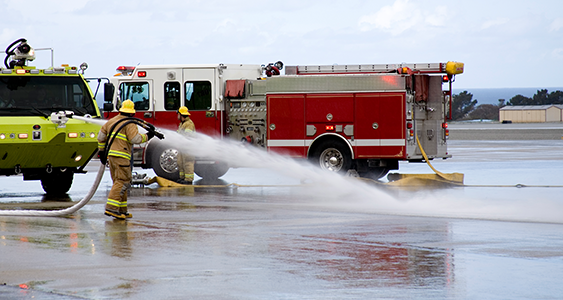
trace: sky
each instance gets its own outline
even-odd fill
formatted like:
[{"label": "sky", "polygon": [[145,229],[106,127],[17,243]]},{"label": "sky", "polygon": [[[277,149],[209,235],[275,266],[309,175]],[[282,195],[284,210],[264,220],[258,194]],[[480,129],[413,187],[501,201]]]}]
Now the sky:
[{"label": "sky", "polygon": [[[562,76],[557,73],[563,66],[563,0],[495,0],[491,1],[377,0],[318,1],[288,0],[281,1],[255,0],[233,1],[197,0],[40,0],[16,1],[0,0],[3,15],[0,19],[0,48],[5,49],[11,42],[24,37],[33,48],[53,48],[55,66],[65,63],[78,66],[83,62],[88,62],[87,77],[112,77],[119,65],[156,64],[209,64],[228,63],[265,64],[281,60],[286,65],[376,64],[399,63],[430,63],[456,61],[465,63],[465,73],[457,76],[454,88],[502,88],[525,87],[542,88],[563,86]],[[36,61],[31,64],[44,68],[50,66],[51,58],[49,51],[38,51]]]}]

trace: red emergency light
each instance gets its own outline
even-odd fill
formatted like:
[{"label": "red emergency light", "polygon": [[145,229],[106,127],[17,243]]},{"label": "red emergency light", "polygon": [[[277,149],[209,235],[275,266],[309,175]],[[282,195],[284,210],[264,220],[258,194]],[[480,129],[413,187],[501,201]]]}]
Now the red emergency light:
[{"label": "red emergency light", "polygon": [[443,124],[442,122],[442,128],[447,128],[448,126],[448,124],[444,122]]},{"label": "red emergency light", "polygon": [[443,75],[442,78],[443,83],[444,82],[448,82],[449,80],[449,76],[447,75]]},{"label": "red emergency light", "polygon": [[119,66],[117,69],[117,71],[133,71],[135,67],[131,66]]},{"label": "red emergency light", "polygon": [[325,131],[334,131],[334,125],[326,125],[325,129],[327,130]]},{"label": "red emergency light", "polygon": [[126,75],[134,71],[135,69],[135,67],[133,66],[119,66],[116,70],[124,75]]},{"label": "red emergency light", "polygon": [[138,77],[146,77],[146,71],[140,71],[136,74],[138,74]]}]

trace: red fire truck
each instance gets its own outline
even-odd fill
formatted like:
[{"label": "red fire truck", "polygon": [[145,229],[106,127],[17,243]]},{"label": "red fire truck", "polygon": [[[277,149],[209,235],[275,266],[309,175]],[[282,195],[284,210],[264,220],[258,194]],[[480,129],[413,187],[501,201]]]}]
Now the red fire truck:
[{"label": "red fire truck", "polygon": [[[139,117],[159,127],[175,130],[178,125],[176,112],[181,105],[187,106],[199,132],[219,138],[230,138],[290,157],[308,159],[323,169],[377,179],[398,168],[399,161],[422,162],[423,157],[416,141],[417,136],[429,159],[452,157],[447,151],[448,128],[446,122],[451,112],[451,87],[456,75],[463,73],[464,64],[460,62],[408,64],[286,66],[282,76],[283,63],[279,62],[263,65],[224,64],[208,65],[140,65],[133,67],[119,66],[119,73],[110,79],[115,90],[112,103],[104,103],[105,119],[116,114],[121,102],[127,99],[133,100]],[[136,165],[153,169],[157,175],[174,181],[178,175],[176,161],[177,149],[172,145],[155,139],[135,152]],[[196,159],[195,173],[204,178],[216,178],[225,174],[229,167],[227,163],[201,158]]]}]

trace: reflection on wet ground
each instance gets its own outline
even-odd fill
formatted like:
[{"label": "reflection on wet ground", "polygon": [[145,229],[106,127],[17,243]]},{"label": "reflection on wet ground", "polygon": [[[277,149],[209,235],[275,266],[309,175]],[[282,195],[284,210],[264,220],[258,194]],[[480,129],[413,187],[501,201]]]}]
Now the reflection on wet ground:
[{"label": "reflection on wet ground", "polygon": [[[88,205],[71,216],[60,218],[16,217],[0,217],[0,284],[0,298],[13,295],[16,288],[30,296],[34,292],[46,299],[70,299],[75,297],[95,299],[377,299],[556,299],[563,293],[560,279],[563,275],[563,234],[561,218],[561,188],[514,188],[482,187],[411,189],[388,189],[357,182],[329,186],[315,183],[300,185],[299,179],[288,178],[265,170],[236,169],[231,171],[212,188],[197,186],[166,188],[154,186],[136,187],[131,190],[129,205],[133,218],[126,221],[114,220],[102,214],[111,183],[107,174],[100,188]],[[553,161],[542,171],[533,169],[542,161],[521,162],[516,170],[513,161],[474,165],[472,160],[453,161],[453,171],[466,171],[466,177],[472,184],[500,181],[535,184],[541,182],[557,185],[561,162]],[[86,192],[96,174],[76,175],[75,185],[68,196],[61,199],[44,199],[39,183],[17,181],[1,186],[2,204],[17,202],[69,204],[68,198],[78,201]],[[422,164],[410,169],[415,173],[421,172]],[[243,187],[228,185],[233,182],[249,186]],[[551,175],[538,179],[544,170]],[[439,164],[442,171],[447,164]]]},{"label": "reflection on wet ground", "polygon": [[[409,226],[402,226],[385,232],[353,234],[339,234],[302,236],[290,243],[278,244],[273,240],[270,247],[278,247],[277,252],[280,260],[295,264],[304,264],[306,268],[316,270],[319,279],[335,282],[348,288],[372,288],[393,286],[442,288],[452,283],[453,277],[453,251],[449,249],[427,249],[406,243],[387,241],[381,241],[381,236],[390,235],[394,236],[408,234]],[[368,240],[377,236],[372,242]]]}]

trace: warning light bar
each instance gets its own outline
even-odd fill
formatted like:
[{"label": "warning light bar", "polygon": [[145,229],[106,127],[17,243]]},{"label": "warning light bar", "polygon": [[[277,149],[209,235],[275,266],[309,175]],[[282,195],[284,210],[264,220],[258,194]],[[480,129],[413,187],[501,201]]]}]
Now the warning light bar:
[{"label": "warning light bar", "polygon": [[131,66],[119,66],[117,69],[117,71],[133,71],[135,67]]},{"label": "warning light bar", "polygon": [[117,71],[124,75],[128,75],[129,74],[135,70],[135,67],[133,66],[118,66]]},{"label": "warning light bar", "polygon": [[136,74],[138,74],[138,77],[146,77],[146,71],[140,71]]}]

